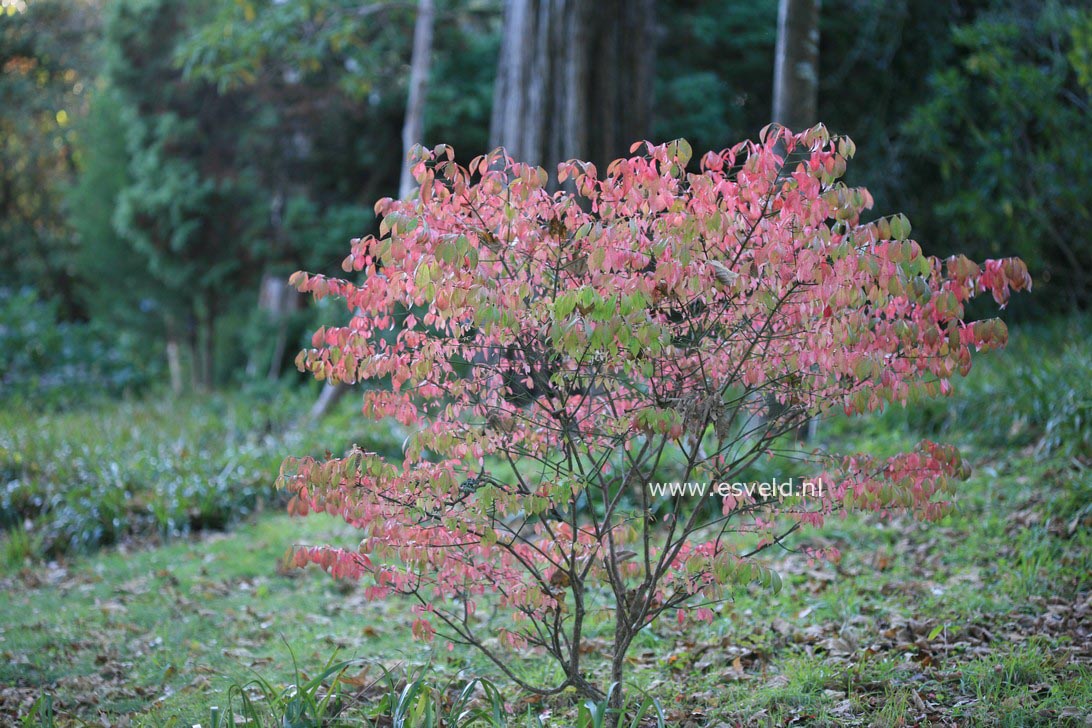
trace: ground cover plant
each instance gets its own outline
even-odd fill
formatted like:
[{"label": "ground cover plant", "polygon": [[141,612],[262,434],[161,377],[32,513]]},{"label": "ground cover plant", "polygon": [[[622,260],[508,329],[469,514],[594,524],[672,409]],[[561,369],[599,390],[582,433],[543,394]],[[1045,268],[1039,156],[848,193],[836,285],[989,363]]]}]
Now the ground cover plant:
[{"label": "ground cover plant", "polygon": [[315,428],[295,427],[308,399],[307,393],[275,387],[259,392],[174,399],[155,397],[141,400],[105,402],[92,398],[92,403],[61,411],[44,411],[32,405],[10,405],[0,412],[0,525],[5,530],[0,542],[5,562],[17,569],[26,558],[53,558],[130,540],[159,540],[206,529],[222,529],[274,503],[280,508],[285,498],[274,489],[271,477],[288,442],[311,449],[320,431],[344,447],[354,439],[393,452],[395,437],[384,434],[377,443],[368,432],[357,432],[341,415]]},{"label": "ground cover plant", "polygon": [[[614,161],[602,176],[590,163],[559,164],[556,182],[573,186],[553,193],[548,172],[493,153],[459,167],[450,148],[422,151],[413,171],[421,189],[414,199],[380,201],[381,236],[356,240],[342,268],[365,273],[361,283],[298,272],[294,281],[317,298],[340,295],[354,316],[349,326],[320,329],[296,362],[322,380],[387,384],[365,390],[364,415],[393,418],[411,429],[402,457],[391,459],[357,446],[341,457],[288,459],[280,478],[292,495],[290,513],[335,513],[364,532],[358,547],[310,546],[295,551],[296,564],[317,563],[338,579],[364,580],[369,598],[408,597],[415,603],[414,635],[477,648],[522,689],[548,697],[568,690],[621,707],[628,656],[639,634],[663,616],[711,621],[713,607],[754,582],[777,591],[780,576],[757,556],[843,509],[940,519],[967,470],[955,448],[927,441],[890,457],[799,450],[793,475],[827,488],[786,498],[705,490],[694,499],[649,497],[652,481],[731,483],[785,446],[785,437],[810,419],[837,410],[852,416],[950,390],[953,376],[970,372],[972,352],[1003,346],[1008,332],[999,320],[969,321],[963,306],[985,292],[999,304],[1031,285],[1025,266],[1016,258],[975,263],[959,255],[943,261],[923,255],[902,215],[861,222],[871,196],[840,181],[854,145],[819,126],[799,134],[771,126],[760,140],[704,155],[696,172],[687,169],[691,154],[686,142],[634,145],[644,154]],[[555,674],[530,677],[514,666],[504,650],[525,646],[554,660]],[[605,667],[586,655],[590,628],[599,621],[610,625]],[[484,624],[476,613],[494,593],[512,619]],[[808,558],[838,558],[838,548],[812,548]]]}]

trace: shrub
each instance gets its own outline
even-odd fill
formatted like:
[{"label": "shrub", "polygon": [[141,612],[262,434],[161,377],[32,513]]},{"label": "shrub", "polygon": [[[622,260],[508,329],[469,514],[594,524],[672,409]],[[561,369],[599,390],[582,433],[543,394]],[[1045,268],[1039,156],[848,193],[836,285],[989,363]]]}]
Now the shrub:
[{"label": "shrub", "polygon": [[[690,148],[682,139],[612,163],[602,178],[591,163],[559,164],[557,181],[569,188],[551,193],[547,173],[494,153],[460,167],[446,146],[422,153],[414,166],[421,193],[413,200],[380,202],[381,237],[355,240],[343,268],[366,273],[362,284],[298,272],[293,282],[316,296],[339,295],[356,314],[348,326],[319,329],[296,363],[322,380],[377,382],[363,397],[367,417],[392,417],[414,429],[399,460],[353,448],[342,457],[287,459],[280,480],[291,492],[290,513],[336,513],[365,532],[359,548],[299,547],[296,564],[317,563],[339,579],[365,579],[370,599],[402,594],[417,603],[413,634],[476,647],[524,689],[548,695],[570,688],[599,701],[624,680],[625,656],[636,634],[660,617],[712,619],[710,606],[753,583],[776,589],[780,578],[756,557],[843,508],[938,517],[966,468],[954,448],[929,442],[891,459],[814,452],[792,473],[826,485],[813,498],[705,491],[652,501],[648,486],[655,481],[726,483],[768,455],[808,418],[836,407],[855,415],[922,393],[948,393],[953,374],[970,370],[972,350],[1003,346],[1007,332],[1000,320],[964,321],[964,302],[987,291],[1002,305],[1011,291],[1031,286],[1025,267],[1015,258],[976,264],[959,255],[944,262],[923,255],[902,215],[860,222],[871,196],[839,182],[854,145],[818,126],[798,135],[774,127],[762,139],[704,155],[698,172],[687,172]],[[505,651],[526,645],[554,659],[561,675],[557,684],[543,685],[523,676]],[[587,633],[596,617],[613,625],[605,676],[589,674]],[[489,622],[476,613],[487,598],[508,609],[511,621]],[[621,687],[610,692],[612,708],[624,704]]]},{"label": "shrub", "polygon": [[0,401],[21,400],[37,406],[65,406],[102,396],[130,393],[146,388],[158,374],[146,353],[142,351],[136,337],[105,332],[90,324],[59,321],[56,302],[42,301],[34,289],[15,291],[0,288]]}]

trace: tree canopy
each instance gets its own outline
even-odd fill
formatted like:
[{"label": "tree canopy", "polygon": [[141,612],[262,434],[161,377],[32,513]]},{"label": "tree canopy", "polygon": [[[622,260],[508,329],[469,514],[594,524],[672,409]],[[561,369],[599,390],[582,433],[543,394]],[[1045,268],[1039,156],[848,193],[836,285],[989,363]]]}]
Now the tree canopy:
[{"label": "tree canopy", "polygon": [[[376,231],[371,201],[397,190],[415,10],[414,3],[344,0],[71,0],[34,0],[3,5],[0,32],[0,286],[29,286],[58,304],[62,319],[96,319],[120,331],[142,331],[151,347],[180,346],[205,386],[233,375],[257,336],[253,310],[262,280],[304,268],[328,272],[345,240]],[[881,208],[907,211],[928,253],[1020,254],[1028,263],[1038,288],[1021,307],[1031,314],[1088,304],[1090,188],[1073,182],[1089,177],[1092,12],[1073,1],[990,0],[938,4],[921,0],[825,0],[820,15],[818,119],[854,139],[863,152],[848,181],[869,188]],[[771,117],[777,0],[729,4],[710,0],[662,0],[628,7],[622,35],[599,34],[576,3],[570,31],[543,24],[538,53],[567,73],[587,67],[580,101],[592,114],[583,123],[612,133],[572,156],[613,158],[638,134],[656,142],[685,136],[699,149],[721,149],[730,140],[754,136]],[[498,141],[498,93],[558,94],[569,81],[520,87],[514,53],[502,47],[502,32],[515,8],[538,4],[495,0],[441,0],[437,4],[431,82],[424,106],[424,143],[449,143],[468,159]],[[511,123],[560,130],[553,111],[517,112]],[[528,78],[545,78],[533,63]]]}]

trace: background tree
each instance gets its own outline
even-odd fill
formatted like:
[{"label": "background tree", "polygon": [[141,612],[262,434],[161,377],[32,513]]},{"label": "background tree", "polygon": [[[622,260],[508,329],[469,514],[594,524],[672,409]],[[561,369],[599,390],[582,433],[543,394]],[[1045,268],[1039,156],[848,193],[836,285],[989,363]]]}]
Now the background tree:
[{"label": "background tree", "polygon": [[[0,287],[32,286],[65,322],[92,318],[103,331],[136,335],[156,354],[172,339],[177,385],[186,362],[204,362],[196,380],[277,377],[311,313],[273,314],[261,305],[288,312],[295,300],[281,283],[299,267],[331,272],[344,241],[376,229],[370,201],[395,191],[399,183],[415,11],[412,3],[350,0],[201,0],[179,15],[171,3],[36,0],[6,4],[0,18],[0,207]],[[823,14],[817,118],[854,138],[863,152],[849,179],[870,189],[880,209],[906,209],[935,253],[965,248],[983,256],[1018,247],[1043,285],[1016,308],[1029,316],[1086,303],[1086,189],[1067,181],[1085,177],[1089,134],[1062,132],[1088,128],[1087,11],[1077,2],[827,0]],[[708,0],[661,0],[653,17],[648,3],[610,3],[590,11],[586,2],[553,3],[446,0],[437,3],[433,66],[420,140],[447,141],[469,156],[501,142],[514,150],[530,134],[546,167],[572,155],[603,163],[625,152],[625,139],[689,137],[701,148],[720,149],[728,140],[753,135],[769,118],[779,2],[725,3]],[[103,30],[121,14],[161,6],[178,17],[168,26],[149,26],[162,42],[157,46],[119,48],[123,35]],[[132,214],[141,206],[176,236],[177,251],[152,240],[165,237]],[[224,234],[248,269],[234,268],[215,236]],[[208,100],[205,120],[197,120],[185,95]],[[204,288],[200,279],[230,283],[231,296]],[[181,216],[197,226],[163,223],[164,215]],[[503,25],[523,29],[509,34],[500,64]],[[171,184],[178,194],[155,195]]]},{"label": "background tree", "polygon": [[817,123],[817,113],[819,82],[819,34],[820,0],[780,0],[778,14],[778,30],[774,64],[773,121],[783,125],[795,131],[806,129]]},{"label": "background tree", "polygon": [[116,3],[106,30],[111,52],[107,57],[106,78],[122,102],[125,131],[128,181],[117,197],[113,221],[122,255],[135,256],[144,267],[144,274],[155,283],[154,314],[162,320],[169,348],[181,344],[189,354],[193,386],[209,389],[215,381],[214,357],[218,321],[234,303],[235,292],[256,286],[252,264],[261,257],[258,242],[258,192],[253,171],[246,166],[243,123],[258,111],[251,98],[220,93],[211,83],[187,80],[174,62],[172,50],[208,6],[167,0]]},{"label": "background tree", "polygon": [[[111,210],[111,229],[92,226],[81,232],[85,249],[112,259],[132,259],[124,251],[141,249],[135,264],[156,282],[153,293],[118,307],[147,316],[150,305],[172,321],[170,336],[207,355],[194,358],[196,379],[207,383],[214,369],[230,371],[242,355],[252,373],[261,367],[278,373],[289,321],[254,309],[260,300],[285,311],[288,298],[273,294],[277,280],[304,265],[319,266],[333,258],[334,247],[368,229],[373,214],[360,195],[373,196],[397,183],[400,159],[388,143],[373,143],[400,127],[405,102],[398,99],[400,76],[386,69],[404,46],[398,25],[413,17],[398,3],[362,7],[354,3],[222,3],[210,1],[179,16],[171,3],[120,3],[107,40],[106,92],[124,105],[119,118],[131,143],[121,159],[105,160],[99,148],[89,152],[104,164],[129,171],[123,191],[86,184],[83,209]],[[156,46],[143,50],[125,33],[126,13],[166,17]],[[173,259],[141,222],[167,224],[175,237]],[[218,302],[200,287],[218,277],[240,294]],[[241,272],[240,262],[260,261],[259,274]],[[210,362],[215,341],[224,344],[217,365]],[[156,135],[171,134],[171,147],[157,146]],[[186,302],[168,294],[184,288],[192,294]],[[89,275],[88,294],[104,279]],[[200,108],[207,118],[195,123],[193,108]],[[114,319],[126,326],[135,316]],[[171,117],[185,122],[169,128]],[[174,275],[168,286],[160,279]]]},{"label": "background tree", "polygon": [[287,340],[300,321],[291,314],[298,302],[285,284],[288,274],[302,265],[330,260],[334,246],[371,225],[372,215],[360,194],[375,194],[392,183],[399,162],[387,144],[367,144],[368,139],[395,131],[397,76],[384,71],[402,47],[400,32],[407,15],[396,2],[362,6],[357,3],[292,2],[214,3],[214,12],[180,44],[176,58],[187,79],[214,84],[220,94],[252,99],[260,111],[242,129],[248,154],[247,169],[260,193],[254,219],[260,233],[259,253],[263,262],[260,285],[251,287],[251,306],[241,307],[233,326],[247,328],[248,372],[264,368],[272,378],[280,373]]},{"label": "background tree", "polygon": [[63,189],[75,179],[81,154],[77,128],[87,111],[98,66],[94,42],[100,31],[99,3],[92,0],[37,0],[18,12],[0,12],[0,286],[34,286],[49,298],[57,301],[63,318],[83,318],[87,313],[76,295],[74,281],[77,275],[74,242],[66,222]]},{"label": "background tree", "polygon": [[604,167],[608,162],[625,153],[632,142],[647,138],[650,132],[655,42],[653,0],[592,2],[588,0],[549,2],[545,0],[513,0],[505,4],[501,48],[498,64],[490,129],[490,147],[504,147],[514,158],[553,169],[559,162],[574,158],[586,159]]},{"label": "background tree", "polygon": [[[777,38],[774,63],[772,121],[798,133],[808,129],[818,123],[817,112],[819,84],[820,0],[780,0],[778,9]],[[813,417],[797,433],[801,438],[814,436],[818,421],[817,417]],[[783,405],[768,395],[767,406],[773,411],[779,410]],[[795,165],[790,161],[783,167],[783,173],[789,174]]]},{"label": "background tree", "polygon": [[[432,14],[443,30],[422,56],[435,55],[434,71],[449,80],[443,86],[419,85],[416,118],[407,119],[413,55],[411,44],[417,17],[413,7],[402,2],[309,1],[297,3],[255,2],[218,4],[218,12],[183,44],[179,57],[189,77],[211,80],[222,89],[257,95],[265,112],[256,158],[261,160],[260,181],[269,201],[270,237],[277,244],[266,260],[263,290],[301,267],[324,268],[337,258],[334,248],[374,228],[370,200],[397,190],[405,159],[396,138],[410,120],[415,140],[430,135],[434,127],[470,146],[484,146],[483,117],[487,113],[489,88],[495,47],[493,3],[458,0],[442,3]],[[251,320],[248,346],[254,353],[269,345],[268,329]],[[285,331],[283,322],[277,326],[277,342]],[[277,362],[278,345],[272,352],[273,364]],[[439,93],[439,102],[426,100]]]},{"label": "background tree", "polygon": [[925,188],[904,190],[918,200],[917,207],[931,207],[930,231],[940,252],[968,246],[980,255],[1003,249],[1015,251],[1024,257],[1043,291],[1038,305],[1056,310],[1069,307],[1087,308],[1092,301],[1092,253],[1088,232],[1092,227],[1092,187],[1076,181],[1092,178],[1092,88],[1086,66],[1092,26],[1092,10],[1074,3],[997,3],[973,21],[950,32],[955,54],[949,66],[932,72],[925,100],[910,112],[902,130],[921,176],[934,180],[927,200],[920,197]]},{"label": "background tree", "polygon": [[[433,50],[433,37],[435,9],[432,0],[419,0],[417,7],[410,64],[406,105],[401,135],[403,156],[398,192],[399,198],[407,198],[413,191],[414,185],[409,158],[411,149],[422,141],[424,125],[424,109],[429,83],[429,73]],[[343,382],[338,384],[327,383],[309,413],[309,419],[313,421],[324,417],[348,391],[349,384]]]},{"label": "background tree", "polygon": [[721,149],[731,140],[752,135],[768,123],[772,99],[770,73],[774,63],[778,9],[776,0],[726,4],[717,0],[665,0],[659,3],[653,118],[653,137],[660,140],[684,137],[696,148]]},{"label": "background tree", "polygon": [[848,172],[854,182],[867,186],[881,209],[899,208],[929,233],[921,237],[928,244],[937,232],[931,221],[933,214],[930,201],[913,195],[916,188],[928,189],[930,180],[915,163],[916,154],[903,131],[908,114],[927,97],[930,73],[954,63],[951,28],[967,21],[983,10],[983,2],[936,3],[929,0],[825,0],[820,18],[822,51],[819,61],[819,116],[829,127],[848,133],[859,147],[858,163]]},{"label": "background tree", "polygon": [[432,63],[435,10],[433,0],[418,0],[408,83],[406,110],[402,131],[402,146],[404,157],[401,173],[398,193],[400,198],[405,198],[411,193],[415,184],[412,174],[409,153],[414,146],[423,142],[424,119],[424,107],[429,86],[429,74]]}]

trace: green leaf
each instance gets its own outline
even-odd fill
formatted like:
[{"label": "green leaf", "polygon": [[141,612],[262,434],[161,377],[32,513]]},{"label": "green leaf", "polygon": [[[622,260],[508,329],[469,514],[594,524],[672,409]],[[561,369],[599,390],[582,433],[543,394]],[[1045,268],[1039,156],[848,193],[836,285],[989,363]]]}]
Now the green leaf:
[{"label": "green leaf", "polygon": [[581,289],[579,295],[579,300],[582,307],[591,308],[600,298],[595,289],[586,286],[585,288]]},{"label": "green leaf", "polygon": [[418,266],[415,276],[415,284],[419,291],[426,288],[431,281],[431,274],[428,266],[424,264]]},{"label": "green leaf", "polygon": [[555,315],[558,320],[563,320],[569,317],[576,305],[576,295],[570,292],[566,292],[558,296],[555,302]]},{"label": "green leaf", "polygon": [[677,146],[679,163],[684,167],[689,163],[693,156],[693,151],[689,142],[683,138],[677,139]]},{"label": "green leaf", "polygon": [[891,218],[890,225],[891,235],[897,240],[905,240],[909,238],[912,229],[908,219],[903,213],[898,213]]}]

